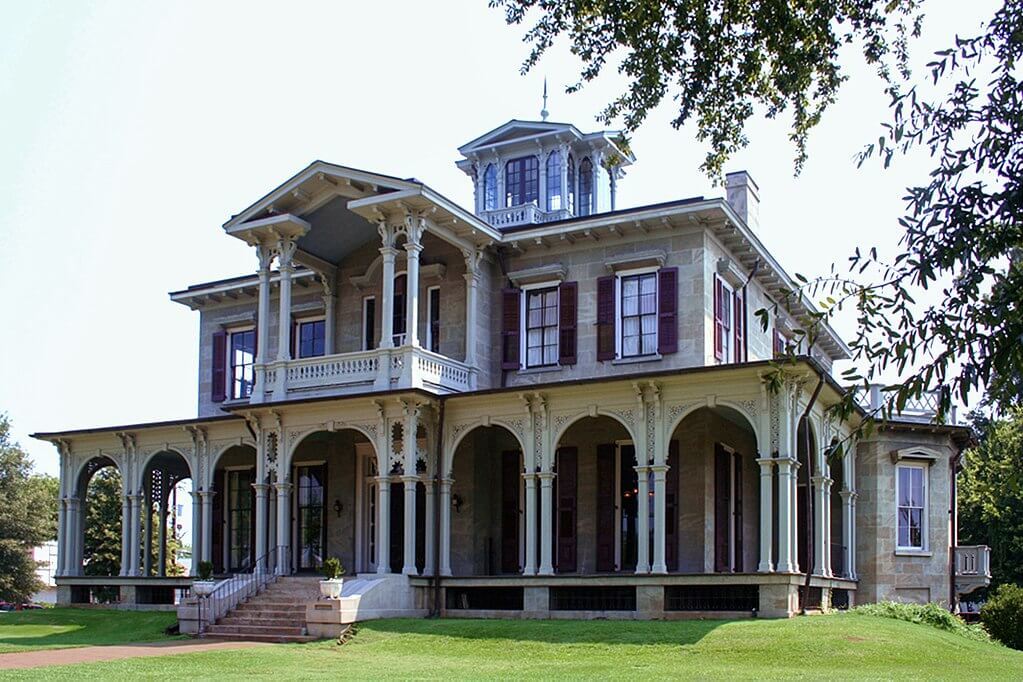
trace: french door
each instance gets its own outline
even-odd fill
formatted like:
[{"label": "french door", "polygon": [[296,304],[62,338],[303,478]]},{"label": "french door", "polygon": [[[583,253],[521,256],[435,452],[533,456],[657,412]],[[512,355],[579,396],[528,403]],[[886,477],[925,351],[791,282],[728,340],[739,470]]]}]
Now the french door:
[{"label": "french door", "polygon": [[325,511],[326,489],[326,464],[297,466],[296,470],[297,490],[297,559],[296,566],[299,571],[313,571],[319,569],[325,557],[326,547],[326,516]]},{"label": "french door", "polygon": [[243,572],[251,570],[253,563],[254,542],[253,505],[254,491],[252,487],[254,480],[254,469],[235,469],[226,472],[227,498],[228,563],[226,569],[230,572]]}]

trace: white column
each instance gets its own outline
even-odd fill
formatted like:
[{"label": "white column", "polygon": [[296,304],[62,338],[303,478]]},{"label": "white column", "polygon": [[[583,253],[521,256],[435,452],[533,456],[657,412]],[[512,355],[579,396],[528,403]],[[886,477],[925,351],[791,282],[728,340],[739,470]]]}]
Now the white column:
[{"label": "white column", "polygon": [[424,512],[425,516],[424,553],[424,575],[435,575],[435,545],[437,536],[435,527],[436,499],[434,480],[428,476],[424,476],[421,480],[425,488],[425,507]]},{"label": "white column", "polygon": [[848,570],[847,574],[850,579],[858,579],[857,560],[858,562],[857,541],[856,508],[856,502],[858,495],[856,492],[852,492],[850,497],[849,506],[849,539],[847,542],[847,560]]},{"label": "white column", "polygon": [[121,535],[122,552],[121,553],[121,565],[120,576],[126,576],[131,575],[131,564],[130,560],[131,552],[131,501],[130,494],[126,492],[122,494],[122,512]]},{"label": "white column", "polygon": [[649,485],[649,466],[645,465],[634,466],[637,476],[637,534],[638,538],[637,547],[637,557],[635,569],[635,574],[645,574],[650,572],[649,513],[650,496]]},{"label": "white column", "polygon": [[811,481],[811,492],[813,496],[813,537],[814,551],[812,559],[812,570],[814,574],[825,575],[825,552],[826,548],[824,522],[824,509],[823,505],[824,493],[824,476],[814,476]]},{"label": "white column", "polygon": [[67,498],[62,495],[58,500],[57,557],[57,566],[56,570],[58,575],[66,575],[66,560],[67,556],[66,545],[67,538],[66,523],[66,515]]},{"label": "white column", "polygon": [[407,575],[418,575],[416,564],[416,485],[419,477],[413,476],[403,476],[401,479],[404,486],[404,533],[403,542],[404,552],[402,574]]},{"label": "white column", "polygon": [[143,496],[139,494],[135,494],[130,496],[131,505],[130,510],[131,517],[129,526],[131,535],[130,540],[129,575],[136,576],[141,574],[140,566],[141,518],[141,512]]},{"label": "white column", "polygon": [[390,478],[385,475],[376,477],[378,497],[377,510],[378,517],[377,530],[378,535],[377,542],[377,573],[382,574],[390,573],[390,558],[389,554],[390,546]]},{"label": "white column", "polygon": [[393,320],[394,286],[395,258],[398,252],[391,244],[386,244],[380,250],[382,259],[381,316],[380,324],[381,334],[379,345],[380,348],[393,348]]},{"label": "white column", "polygon": [[[801,566],[799,560],[799,525],[802,521],[799,517],[798,490],[799,470],[802,465],[795,459],[792,463],[790,503],[790,539],[792,550],[792,558],[793,566],[796,571],[806,571],[808,567]],[[809,557],[807,562],[812,562],[813,558]]]},{"label": "white column", "polygon": [[268,570],[277,575],[277,569],[279,557],[277,535],[277,500],[276,495],[268,493],[268,544],[267,549],[269,554],[268,559]]},{"label": "white column", "polygon": [[653,563],[650,573],[659,574],[666,574],[668,570],[666,563],[666,498],[667,494],[666,481],[666,474],[669,467],[663,464],[648,467],[654,474],[654,518]]},{"label": "white column", "polygon": [[852,559],[853,551],[853,508],[855,493],[849,490],[842,490],[839,494],[842,500],[842,540],[844,548],[843,559],[843,563],[839,568],[842,577],[851,578],[853,574],[853,563]]},{"label": "white column", "polygon": [[495,208],[499,209],[508,207],[507,197],[505,183],[505,169],[503,161],[499,155],[494,163],[495,169],[497,195],[496,197]]},{"label": "white column", "polygon": [[294,484],[287,482],[279,482],[274,485],[277,493],[277,575],[290,575],[291,549],[290,535],[291,531],[291,511],[290,494]]},{"label": "white column", "polygon": [[150,576],[152,571],[153,528],[152,525],[152,496],[151,489],[144,494],[143,501],[143,511],[144,515],[143,522],[143,556],[142,563],[144,576]]},{"label": "white column", "polygon": [[270,245],[262,243],[256,246],[259,265],[258,274],[259,282],[258,289],[256,353],[254,371],[254,384],[250,400],[253,404],[265,401],[265,393],[268,387],[266,383],[266,367],[270,333],[269,329],[270,307],[270,288],[271,264],[273,257],[273,250]]},{"label": "white column", "polygon": [[779,552],[777,567],[777,572],[791,573],[796,571],[793,552],[793,524],[792,519],[794,515],[793,482],[793,470],[795,461],[787,458],[777,458],[778,482],[779,536],[778,540]]},{"label": "white column", "polygon": [[324,344],[324,355],[332,355],[336,353],[335,344],[335,327],[336,323],[335,318],[336,299],[333,288],[333,283],[325,281],[323,299],[325,314],[324,325],[325,329]]},{"label": "white column", "polygon": [[83,570],[85,513],[83,501],[85,498],[76,498],[71,498],[72,519],[74,528],[74,532],[72,542],[72,575],[83,575]]},{"label": "white column", "polygon": [[255,544],[255,552],[257,559],[257,568],[266,571],[267,537],[267,502],[269,483],[253,483],[252,486],[255,491],[255,529],[256,533]]},{"label": "white column", "polygon": [[541,148],[538,157],[538,207],[542,212],[547,210],[547,152]]},{"label": "white column", "polygon": [[833,480],[829,477],[824,479],[823,483],[822,508],[822,532],[824,549],[823,556],[823,566],[824,574],[830,577],[834,575],[831,558],[831,547],[832,543],[831,524],[831,487]]},{"label": "white column", "polygon": [[212,506],[216,492],[212,491],[201,491],[200,493],[202,516],[201,551],[201,561],[212,561],[212,537],[213,533],[212,520]]},{"label": "white column", "polygon": [[443,577],[452,575],[450,560],[451,544],[451,488],[454,481],[446,478],[441,480],[439,498],[441,521],[440,564],[440,572]]},{"label": "white column", "polygon": [[553,502],[553,481],[555,476],[553,472],[546,471],[537,474],[540,481],[541,495],[541,557],[539,575],[554,575],[552,551],[552,536]]},{"label": "white column", "polygon": [[203,525],[202,520],[202,509],[200,493],[194,490],[190,494],[192,501],[191,555],[191,565],[190,574],[194,576],[198,575],[198,565],[201,560],[202,532]]},{"label": "white column", "polygon": [[406,241],[404,245],[407,260],[406,269],[406,333],[405,344],[411,347],[419,347],[419,274],[420,254],[423,248],[421,241],[424,230],[423,225],[423,219],[409,215],[406,219]]},{"label": "white column", "polygon": [[773,547],[773,467],[777,460],[769,458],[758,458],[757,461],[760,466],[760,556],[758,571],[764,573],[773,572],[773,563],[772,559]]},{"label": "white column", "polygon": [[525,530],[525,564],[523,570],[523,575],[535,575],[537,571],[536,540],[537,536],[537,476],[533,473],[523,474],[525,490],[524,526]]},{"label": "white column", "polygon": [[79,498],[69,496],[66,500],[67,511],[66,515],[67,537],[65,545],[66,549],[66,567],[64,573],[71,576],[80,575],[81,569],[79,546],[83,543],[80,539],[84,527],[80,522],[80,503]]},{"label": "white column", "polygon": [[161,491],[161,499],[159,500],[157,512],[158,520],[158,551],[157,560],[158,562],[156,574],[161,577],[166,576],[167,542],[167,517],[168,513],[167,506],[169,491]]},{"label": "white column", "polygon": [[470,377],[470,389],[476,389],[478,379],[478,369],[476,360],[477,338],[478,290],[481,278],[480,261],[483,253],[475,249],[471,251],[463,251],[466,268],[466,310],[465,351],[464,362],[469,367]]},{"label": "white column", "polygon": [[277,244],[280,279],[279,288],[278,343],[276,382],[274,393],[274,400],[282,400],[286,398],[287,386],[287,370],[286,363],[292,358],[290,349],[292,329],[291,320],[292,276],[294,269],[292,258],[297,245],[292,238],[282,238]]},{"label": "white column", "polygon": [[561,207],[564,209],[569,209],[568,199],[569,195],[568,176],[568,165],[569,147],[563,144],[559,149],[561,157]]}]

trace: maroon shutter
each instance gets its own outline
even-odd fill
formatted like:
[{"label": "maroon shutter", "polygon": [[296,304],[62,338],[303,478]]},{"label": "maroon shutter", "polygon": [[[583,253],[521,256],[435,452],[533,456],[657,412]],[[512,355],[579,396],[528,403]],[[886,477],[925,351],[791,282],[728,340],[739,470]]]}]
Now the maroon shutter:
[{"label": "maroon shutter", "polygon": [[559,288],[559,365],[574,365],[577,361],[577,292],[578,286],[577,282],[563,282]]},{"label": "maroon shutter", "polygon": [[744,565],[743,558],[743,512],[742,508],[743,496],[742,456],[735,452],[732,456],[734,472],[734,553],[733,571],[738,572],[743,572]]},{"label": "maroon shutter", "polygon": [[557,569],[559,573],[575,572],[577,568],[577,473],[578,452],[576,447],[562,447],[557,450],[557,479],[559,483],[557,499]]},{"label": "maroon shutter", "polygon": [[668,469],[666,476],[665,521],[665,558],[668,571],[678,571],[678,505],[679,483],[679,441],[673,440],[669,442]]},{"label": "maroon shutter", "polygon": [[676,353],[678,349],[678,322],[677,318],[678,296],[678,269],[674,267],[660,269],[658,273],[658,353],[663,354]]},{"label": "maroon shutter", "polygon": [[212,394],[212,402],[223,402],[226,398],[227,370],[227,332],[219,331],[213,334],[212,345]]},{"label": "maroon shutter", "polygon": [[723,355],[723,317],[722,313],[724,289],[721,281],[715,274],[714,279],[714,358],[720,362],[724,360]]},{"label": "maroon shutter", "polygon": [[606,276],[597,279],[597,313],[596,317],[597,329],[597,361],[613,360],[615,356],[614,331],[614,314],[615,310],[614,297],[614,276]]},{"label": "maroon shutter", "polygon": [[614,556],[615,536],[615,473],[614,469],[615,451],[613,444],[599,444],[597,448],[597,499],[596,522],[597,547],[596,568],[597,572],[613,572],[615,568]]},{"label": "maroon shutter", "polygon": [[733,296],[733,318],[734,340],[734,358],[735,362],[743,362],[743,354],[744,318],[743,313],[742,298],[740,293],[736,291]]},{"label": "maroon shutter", "polygon": [[[215,471],[213,479],[213,498],[211,520],[211,560],[216,574],[224,574],[224,564],[223,559],[224,555],[225,527],[223,510],[225,505],[226,487],[226,471],[221,469]],[[198,545],[193,543],[193,550],[198,551]]]},{"label": "maroon shutter", "polygon": [[715,495],[714,500],[715,522],[715,572],[725,572],[729,571],[728,540],[731,520],[730,515],[730,457],[718,443],[715,447]]},{"label": "maroon shutter", "polygon": [[502,290],[502,370],[519,370],[520,364],[520,290],[516,288],[507,288]]},{"label": "maroon shutter", "polygon": [[500,564],[502,573],[517,573],[519,569],[519,495],[521,484],[521,456],[518,450],[503,452],[501,462],[501,557]]}]

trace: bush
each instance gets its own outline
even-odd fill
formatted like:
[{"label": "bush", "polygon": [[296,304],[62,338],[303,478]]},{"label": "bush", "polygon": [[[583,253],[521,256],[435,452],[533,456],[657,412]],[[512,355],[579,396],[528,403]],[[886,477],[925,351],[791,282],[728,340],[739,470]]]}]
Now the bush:
[{"label": "bush", "polygon": [[324,560],[321,568],[321,572],[327,580],[333,580],[345,575],[345,569],[339,559],[335,557],[331,557]]},{"label": "bush", "polygon": [[962,620],[937,603],[917,604],[884,601],[879,603],[861,605],[851,610],[852,613],[889,618],[926,625],[957,634],[973,640],[986,641],[990,639],[988,635],[982,627],[966,623]]},{"label": "bush", "polygon": [[991,636],[1013,649],[1023,650],[1023,587],[1010,584],[1005,584],[998,587],[989,597],[981,609],[980,614],[981,621]]},{"label": "bush", "polygon": [[200,561],[198,565],[198,576],[201,581],[209,581],[213,575],[213,564],[209,561]]}]

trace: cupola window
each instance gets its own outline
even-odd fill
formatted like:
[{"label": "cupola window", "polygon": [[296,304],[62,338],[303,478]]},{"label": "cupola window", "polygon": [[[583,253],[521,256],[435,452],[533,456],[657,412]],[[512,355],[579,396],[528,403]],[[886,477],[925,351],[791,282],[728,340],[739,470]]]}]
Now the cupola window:
[{"label": "cupola window", "polygon": [[486,168],[483,176],[484,194],[484,210],[494,210],[497,206],[497,197],[496,170],[493,164],[489,164]]},{"label": "cupola window", "polygon": [[580,175],[579,180],[579,209],[577,214],[581,216],[591,215],[592,211],[593,185],[593,168],[592,163],[589,158],[584,158],[580,164],[579,171]]},{"label": "cupola window", "polygon": [[536,156],[527,156],[509,161],[506,166],[506,207],[516,206],[538,202],[538,161]]},{"label": "cupola window", "polygon": [[561,175],[562,163],[560,151],[554,151],[547,157],[546,166],[547,202],[546,210],[551,211],[563,209],[562,182]]}]

